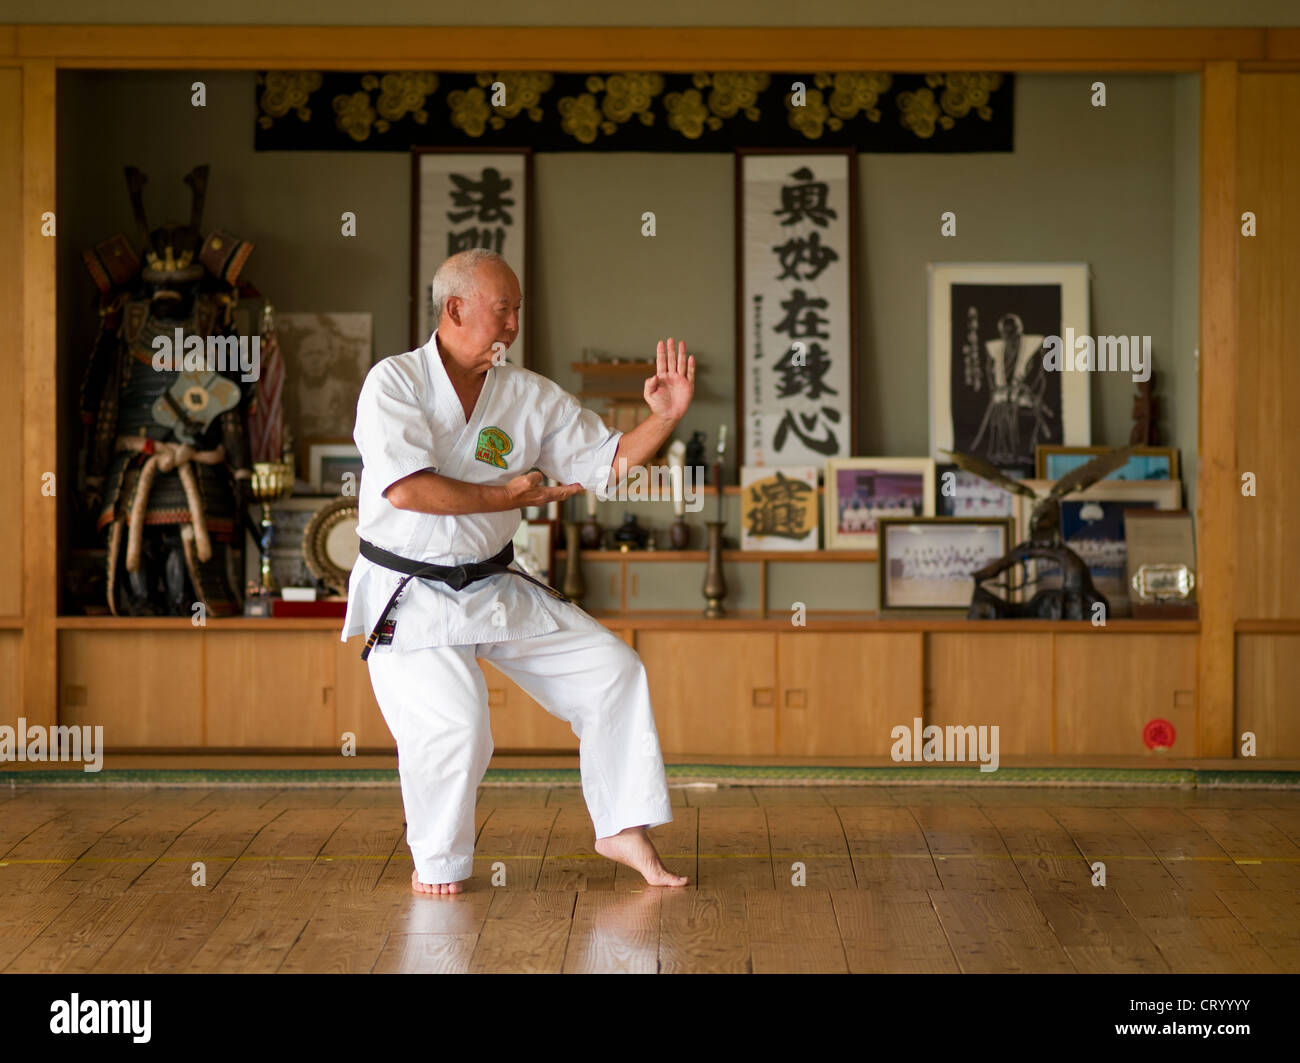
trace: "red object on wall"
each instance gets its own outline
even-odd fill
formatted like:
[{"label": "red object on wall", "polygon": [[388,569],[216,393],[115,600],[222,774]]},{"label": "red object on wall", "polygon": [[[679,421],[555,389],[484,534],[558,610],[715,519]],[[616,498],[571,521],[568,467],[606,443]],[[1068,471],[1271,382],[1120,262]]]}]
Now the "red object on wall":
[{"label": "red object on wall", "polygon": [[1168,720],[1157,718],[1149,721],[1144,727],[1142,735],[1145,745],[1150,749],[1158,751],[1164,751],[1172,748],[1176,739],[1176,730]]}]

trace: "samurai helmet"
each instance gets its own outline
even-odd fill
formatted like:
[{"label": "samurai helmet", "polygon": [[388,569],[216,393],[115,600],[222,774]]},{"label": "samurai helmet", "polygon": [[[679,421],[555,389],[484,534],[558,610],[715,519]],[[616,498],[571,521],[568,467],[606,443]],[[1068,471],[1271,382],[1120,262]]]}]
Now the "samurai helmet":
[{"label": "samurai helmet", "polygon": [[145,264],[140,276],[149,283],[180,284],[196,281],[204,275],[204,268],[195,259],[202,246],[200,227],[205,198],[209,166],[205,164],[194,168],[184,178],[192,193],[190,221],[187,225],[170,222],[150,231],[143,204],[142,190],[148,179],[137,167],[127,165],[125,172],[137,229],[143,238]]}]

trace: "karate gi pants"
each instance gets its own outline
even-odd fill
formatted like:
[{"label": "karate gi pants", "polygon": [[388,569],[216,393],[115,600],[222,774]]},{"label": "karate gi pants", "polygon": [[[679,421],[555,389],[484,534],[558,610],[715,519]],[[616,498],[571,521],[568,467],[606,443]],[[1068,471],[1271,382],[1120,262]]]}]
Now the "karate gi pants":
[{"label": "karate gi pants", "polygon": [[476,793],[493,753],[486,681],[474,658],[486,659],[553,715],[568,722],[579,740],[581,788],[598,839],[637,825],[656,826],[673,820],[665,773],[644,666],[631,647],[576,607],[565,605],[551,611],[561,628],[548,634],[499,642],[372,653],[367,662],[379,707],[397,743],[399,774],[407,825],[407,839],[421,883],[460,882],[473,874]]}]

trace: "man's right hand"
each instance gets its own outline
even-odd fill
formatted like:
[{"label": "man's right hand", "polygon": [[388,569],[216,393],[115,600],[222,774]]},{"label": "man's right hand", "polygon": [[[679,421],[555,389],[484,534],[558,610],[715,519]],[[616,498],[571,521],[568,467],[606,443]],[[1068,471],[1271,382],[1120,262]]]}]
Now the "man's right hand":
[{"label": "man's right hand", "polygon": [[543,482],[545,478],[540,471],[533,471],[510,480],[505,486],[508,497],[512,503],[511,508],[519,508],[539,506],[569,499],[584,489],[580,484],[545,486]]}]

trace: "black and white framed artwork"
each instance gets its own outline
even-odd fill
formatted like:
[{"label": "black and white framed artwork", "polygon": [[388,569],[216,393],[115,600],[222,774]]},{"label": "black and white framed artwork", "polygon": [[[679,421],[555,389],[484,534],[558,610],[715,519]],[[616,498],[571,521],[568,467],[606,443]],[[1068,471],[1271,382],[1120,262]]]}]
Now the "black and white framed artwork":
[{"label": "black and white framed artwork", "polygon": [[930,307],[929,354],[932,457],[944,461],[943,451],[956,451],[980,457],[1017,479],[1033,477],[1037,445],[1088,445],[1090,441],[1089,372],[1049,368],[1044,362],[1054,339],[1089,335],[1087,264],[932,263],[929,267]]}]

